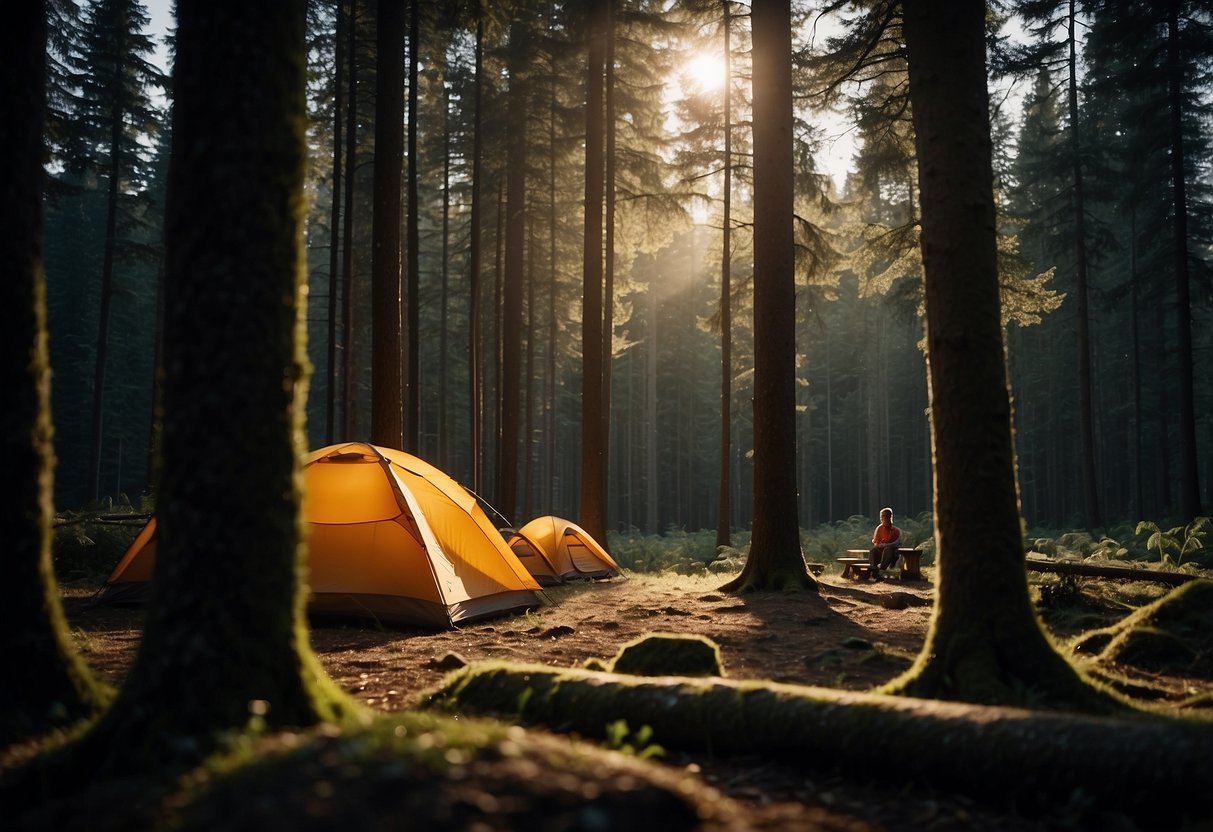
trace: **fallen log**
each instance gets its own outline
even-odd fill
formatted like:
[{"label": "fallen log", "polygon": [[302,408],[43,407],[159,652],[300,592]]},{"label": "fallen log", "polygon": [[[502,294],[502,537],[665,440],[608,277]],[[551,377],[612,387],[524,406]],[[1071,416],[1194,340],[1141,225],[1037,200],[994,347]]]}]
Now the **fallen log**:
[{"label": "fallen log", "polygon": [[1097,577],[1119,580],[1156,582],[1173,586],[1178,586],[1201,577],[1195,574],[1180,572],[1171,572],[1154,569],[1092,564],[1085,562],[1052,560],[1040,558],[1024,558],[1027,569],[1040,572],[1049,572],[1057,574]]},{"label": "fallen log", "polygon": [[1213,721],[1142,714],[1118,718],[981,706],[752,681],[638,677],[547,666],[482,663],[455,672],[422,705],[497,717],[591,737],[604,738],[607,726],[621,719],[634,729],[651,726],[652,741],[668,749],[776,757],[788,764],[881,780],[888,777],[919,787],[962,794],[997,805],[1036,812],[1092,798],[1104,807],[1162,823],[1207,816],[1213,809]]},{"label": "fallen log", "polygon": [[153,516],[149,513],[123,513],[103,515],[87,514],[68,518],[60,516],[54,517],[53,526],[58,527],[87,524],[91,523],[121,525],[145,525]]}]

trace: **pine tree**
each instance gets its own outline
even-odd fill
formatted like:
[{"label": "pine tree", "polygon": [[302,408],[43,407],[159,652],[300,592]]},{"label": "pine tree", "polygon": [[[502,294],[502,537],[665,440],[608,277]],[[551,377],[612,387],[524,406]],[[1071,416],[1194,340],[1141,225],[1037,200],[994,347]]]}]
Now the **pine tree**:
[{"label": "pine tree", "polygon": [[985,3],[974,0],[945,8],[928,0],[906,0],[904,24],[919,176],[935,486],[934,501],[939,570],[935,614],[918,663],[884,690],[928,697],[988,703],[1115,711],[1118,702],[1088,684],[1051,646],[1036,617],[1027,593],[999,305],[996,232],[984,33]]},{"label": "pine tree", "polygon": [[795,443],[795,254],[793,236],[794,187],[790,4],[785,0],[756,0],[752,9],[754,129],[754,323],[755,342],[754,419],[754,501],[751,545],[743,572],[724,587],[731,591],[767,588],[817,588],[805,565],[799,538]]},{"label": "pine tree", "polygon": [[133,253],[129,243],[132,224],[138,222],[139,212],[133,198],[146,184],[149,155],[140,139],[155,136],[159,117],[150,100],[150,87],[165,84],[161,74],[148,59],[153,42],[142,32],[148,21],[144,5],[138,0],[98,0],[84,15],[82,48],[73,63],[78,93],[68,155],[69,172],[103,178],[108,189],[94,371],[88,492],[89,500],[96,500],[100,491],[102,445],[105,437],[103,419],[112,305],[115,293],[116,273],[121,263],[129,263]]}]

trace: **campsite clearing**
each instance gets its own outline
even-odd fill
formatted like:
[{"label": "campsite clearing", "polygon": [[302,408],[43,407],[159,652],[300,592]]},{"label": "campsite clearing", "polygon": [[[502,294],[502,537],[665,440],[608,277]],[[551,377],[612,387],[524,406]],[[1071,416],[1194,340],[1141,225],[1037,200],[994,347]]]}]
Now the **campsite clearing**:
[{"label": "campsite clearing", "polygon": [[[728,678],[761,678],[861,691],[888,681],[908,667],[922,645],[931,610],[933,586],[929,567],[924,582],[845,582],[834,569],[821,578],[821,593],[755,593],[737,596],[719,592],[722,576],[637,575],[597,582],[581,582],[546,590],[554,603],[535,612],[483,621],[455,630],[375,627],[364,622],[313,621],[311,643],[331,678],[370,708],[387,712],[407,709],[463,661],[512,660],[572,668],[590,659],[609,659],[624,644],[648,632],[695,633],[719,643]],[[752,829],[798,829],[810,822],[824,829],[962,829],[1021,830],[1042,828],[1031,820],[997,813],[960,797],[831,776],[810,776],[767,759],[736,759],[671,752],[662,762],[695,773],[706,783],[752,807]],[[76,586],[65,591],[65,605],[76,644],[95,672],[118,684],[132,662],[140,639],[141,608],[91,605],[92,590]],[[1154,678],[1155,682],[1170,682],[1176,699],[1185,697],[1193,680]],[[654,742],[660,743],[660,726],[654,726]]]},{"label": "campsite clearing", "polygon": [[[452,630],[375,626],[367,622],[313,619],[312,644],[331,677],[367,705],[384,711],[408,708],[422,691],[438,684],[455,660],[513,660],[571,667],[593,658],[608,659],[624,644],[648,632],[695,633],[719,643],[729,678],[757,678],[859,690],[887,681],[909,665],[922,643],[930,613],[931,583],[856,585],[837,576],[822,578],[822,593],[755,593],[738,596],[719,592],[719,576],[692,577],[664,574],[576,583],[544,590],[553,603],[528,614],[490,619]],[[86,659],[109,681],[117,682],[130,664],[139,636],[140,608],[88,606],[88,599],[70,595],[64,603]],[[903,593],[909,600],[904,609],[886,609],[892,593]]]}]

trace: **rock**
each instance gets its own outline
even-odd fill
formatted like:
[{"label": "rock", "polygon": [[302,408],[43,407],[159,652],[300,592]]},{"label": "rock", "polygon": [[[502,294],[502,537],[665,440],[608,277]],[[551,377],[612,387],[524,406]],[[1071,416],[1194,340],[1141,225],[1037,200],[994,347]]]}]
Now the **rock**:
[{"label": "rock", "polygon": [[651,633],[624,645],[618,652],[611,665],[612,672],[644,676],[725,676],[719,646],[703,636],[666,633]]},{"label": "rock", "polygon": [[426,664],[426,668],[445,671],[455,670],[467,666],[469,663],[464,657],[457,653],[453,652],[448,652],[440,659],[431,658]]},{"label": "rock", "polygon": [[869,650],[873,649],[872,643],[865,639],[855,636],[851,636],[841,641],[840,646],[856,650]]},{"label": "rock", "polygon": [[886,609],[895,610],[900,610],[908,608],[911,603],[911,596],[903,592],[892,592],[882,597],[881,602],[881,606]]},{"label": "rock", "polygon": [[540,633],[540,638],[553,638],[553,639],[572,634],[575,632],[574,628],[566,625],[560,625],[548,629]]}]

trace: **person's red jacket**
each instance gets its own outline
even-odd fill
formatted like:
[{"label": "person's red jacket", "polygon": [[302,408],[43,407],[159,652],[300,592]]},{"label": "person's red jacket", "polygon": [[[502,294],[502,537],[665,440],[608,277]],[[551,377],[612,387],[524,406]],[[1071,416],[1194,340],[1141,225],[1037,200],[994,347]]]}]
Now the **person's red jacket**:
[{"label": "person's red jacket", "polygon": [[875,529],[872,542],[874,546],[881,546],[900,541],[901,534],[899,528],[891,525],[887,527],[882,524]]}]

